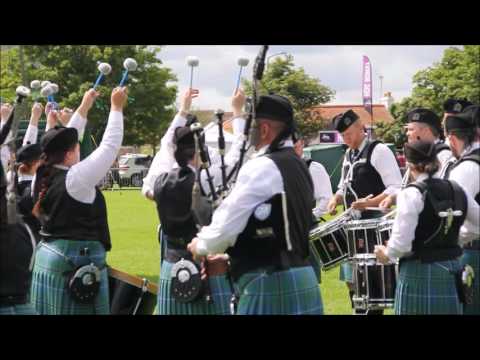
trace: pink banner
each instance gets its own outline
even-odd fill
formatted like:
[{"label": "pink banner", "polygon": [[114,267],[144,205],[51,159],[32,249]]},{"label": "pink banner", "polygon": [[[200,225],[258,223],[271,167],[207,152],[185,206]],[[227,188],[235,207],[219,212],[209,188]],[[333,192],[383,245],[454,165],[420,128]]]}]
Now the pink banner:
[{"label": "pink banner", "polygon": [[363,103],[366,110],[372,115],[372,73],[371,62],[367,56],[363,56],[363,80],[362,85],[363,99]]}]

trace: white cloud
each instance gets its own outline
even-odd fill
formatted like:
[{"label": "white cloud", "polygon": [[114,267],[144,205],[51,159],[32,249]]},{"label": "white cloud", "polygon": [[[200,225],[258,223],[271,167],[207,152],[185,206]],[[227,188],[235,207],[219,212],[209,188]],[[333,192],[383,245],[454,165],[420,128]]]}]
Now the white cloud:
[{"label": "white cloud", "polygon": [[[380,96],[380,84],[379,75],[383,75],[383,92],[390,91],[395,99],[399,100],[410,94],[413,75],[418,71],[432,65],[441,59],[443,51],[449,46],[295,46],[270,46],[268,57],[283,51],[293,55],[295,65],[303,67],[307,73],[321,80],[323,84],[328,85],[336,91],[336,96],[332,104],[361,103],[361,69],[362,55],[368,55],[373,65],[372,75],[374,84],[374,102],[377,103]],[[250,64],[243,70],[244,77],[250,79],[252,75],[252,65],[260,46],[240,46],[230,45],[208,46],[198,45],[184,46],[170,45],[163,48],[159,55],[165,66],[170,67],[177,76],[180,92],[189,86],[190,71],[185,62],[186,56],[193,55],[199,58],[200,64],[194,73],[194,86],[200,90],[200,95],[195,101],[194,106],[201,109],[209,109],[222,108],[228,112],[230,104],[230,97],[234,89],[238,73],[237,58],[242,57],[250,58]]]}]

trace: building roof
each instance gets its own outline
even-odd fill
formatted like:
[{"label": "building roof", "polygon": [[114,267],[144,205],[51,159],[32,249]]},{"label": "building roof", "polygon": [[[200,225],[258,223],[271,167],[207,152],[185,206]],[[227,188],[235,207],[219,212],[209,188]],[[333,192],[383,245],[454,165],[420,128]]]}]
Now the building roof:
[{"label": "building roof", "polygon": [[[330,122],[336,115],[344,112],[351,109],[357,114],[364,125],[369,126],[372,122],[370,113],[368,113],[362,105],[321,105],[312,108],[312,119],[314,120],[322,118]],[[373,112],[373,122],[385,122],[389,123],[394,122],[394,118],[383,104],[372,104]]]}]

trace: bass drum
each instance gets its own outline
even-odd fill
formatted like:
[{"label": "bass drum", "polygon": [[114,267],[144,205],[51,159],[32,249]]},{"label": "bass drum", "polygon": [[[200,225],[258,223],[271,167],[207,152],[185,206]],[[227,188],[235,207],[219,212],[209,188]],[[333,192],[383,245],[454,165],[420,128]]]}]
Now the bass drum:
[{"label": "bass drum", "polygon": [[112,315],[153,315],[157,301],[158,286],[154,283],[149,282],[147,279],[143,279],[133,275],[128,274],[119,270],[110,267],[108,268],[110,303],[110,311]]}]

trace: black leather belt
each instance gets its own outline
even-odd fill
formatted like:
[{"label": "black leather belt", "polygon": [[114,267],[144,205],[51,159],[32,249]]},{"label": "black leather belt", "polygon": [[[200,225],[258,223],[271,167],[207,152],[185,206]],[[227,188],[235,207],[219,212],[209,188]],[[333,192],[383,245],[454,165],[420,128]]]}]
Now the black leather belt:
[{"label": "black leather belt", "polygon": [[464,245],[464,249],[473,250],[480,250],[480,240],[476,240],[474,241],[473,241]]},{"label": "black leather belt", "polygon": [[28,301],[27,296],[25,295],[21,296],[14,296],[0,297],[0,306],[9,306],[26,304]]},{"label": "black leather belt", "polygon": [[164,259],[169,262],[174,263],[175,263],[181,260],[183,258],[192,261],[192,254],[187,250],[183,250],[166,248]]}]

